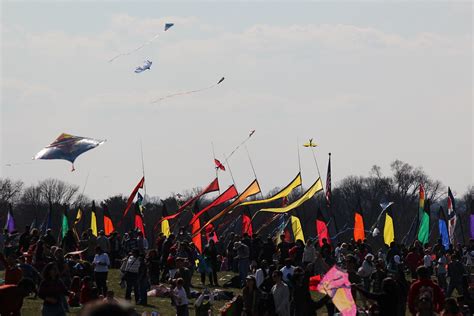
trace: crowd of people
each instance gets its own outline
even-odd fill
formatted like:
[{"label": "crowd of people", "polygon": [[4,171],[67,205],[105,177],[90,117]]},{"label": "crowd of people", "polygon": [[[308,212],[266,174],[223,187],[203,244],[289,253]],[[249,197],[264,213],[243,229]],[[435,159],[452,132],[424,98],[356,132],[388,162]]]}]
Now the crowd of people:
[{"label": "crowd of people", "polygon": [[[474,315],[474,290],[472,283],[474,252],[474,240],[464,245],[459,244],[446,249],[439,240],[435,245],[423,245],[417,241],[408,246],[394,242],[389,246],[376,249],[366,240],[339,242],[310,239],[305,244],[302,240],[288,241],[284,235],[262,238],[255,234],[251,236],[231,233],[218,239],[212,233],[202,251],[198,251],[186,229],[181,226],[179,233],[166,236],[160,233],[154,242],[147,240],[141,231],[129,231],[122,236],[116,232],[107,237],[102,230],[95,236],[91,228],[79,236],[71,229],[62,238],[57,239],[49,229],[42,235],[39,230],[26,227],[22,234],[5,231],[0,236],[0,263],[5,268],[4,283],[0,288],[0,315],[20,315],[24,297],[34,295],[43,301],[42,315],[65,315],[71,307],[95,305],[95,309],[83,308],[82,315],[98,315],[97,310],[105,309],[96,304],[118,305],[119,300],[110,288],[109,269],[119,269],[124,299],[146,307],[149,289],[166,283],[170,288],[170,300],[178,315],[189,315],[190,300],[196,297],[196,315],[208,315],[214,297],[207,287],[231,287],[242,289],[234,304],[239,304],[239,314],[247,316],[286,316],[315,315],[322,308],[330,316],[339,312],[329,296],[313,295],[310,289],[311,276],[322,276],[334,265],[347,272],[352,285],[351,291],[361,314],[394,316],[405,315],[407,309],[411,315]],[[233,279],[222,282],[217,275],[222,271],[235,272]],[[200,289],[206,288],[204,292],[196,293],[192,278],[195,274],[200,276]],[[204,309],[199,307],[204,299],[209,301]]]}]

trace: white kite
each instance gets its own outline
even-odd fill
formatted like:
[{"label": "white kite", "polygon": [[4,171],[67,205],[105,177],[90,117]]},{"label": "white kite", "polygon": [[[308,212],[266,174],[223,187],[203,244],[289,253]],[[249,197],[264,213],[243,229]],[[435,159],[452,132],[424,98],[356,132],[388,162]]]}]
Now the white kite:
[{"label": "white kite", "polygon": [[136,73],[140,73],[146,70],[150,70],[151,68],[152,62],[148,60],[146,60],[142,66],[136,67],[135,71],[134,72]]}]

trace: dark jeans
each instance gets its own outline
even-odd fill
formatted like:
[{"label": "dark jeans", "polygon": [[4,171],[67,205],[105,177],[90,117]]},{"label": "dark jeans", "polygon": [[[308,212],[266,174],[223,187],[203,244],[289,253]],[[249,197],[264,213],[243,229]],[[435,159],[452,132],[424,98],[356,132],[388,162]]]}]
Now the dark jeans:
[{"label": "dark jeans", "polygon": [[188,306],[189,305],[179,305],[181,306],[176,306],[177,310],[177,314],[175,315],[180,316],[187,316],[189,315]]},{"label": "dark jeans", "polygon": [[66,314],[65,310],[62,304],[60,303],[56,303],[58,304],[43,304],[42,311],[42,316],[65,316]]},{"label": "dark jeans", "polygon": [[149,288],[149,283],[147,279],[146,278],[142,278],[144,279],[138,281],[139,295],[138,303],[143,305],[147,305],[147,292]]},{"label": "dark jeans", "polygon": [[445,294],[447,292],[447,288],[446,273],[440,273],[438,274],[437,275],[438,285],[441,287]]},{"label": "dark jeans", "polygon": [[107,280],[108,272],[94,272],[94,276],[95,282],[96,283],[99,295],[103,295],[104,297],[106,296],[107,288]]},{"label": "dark jeans", "polygon": [[138,273],[134,273],[126,272],[125,276],[126,288],[125,299],[127,300],[131,300],[131,293],[133,289],[133,291],[135,296],[135,300],[137,304],[139,299],[138,282]]},{"label": "dark jeans", "polygon": [[247,276],[249,272],[250,266],[249,259],[247,258],[239,258],[238,261],[238,268],[241,285],[245,285],[245,279]]}]

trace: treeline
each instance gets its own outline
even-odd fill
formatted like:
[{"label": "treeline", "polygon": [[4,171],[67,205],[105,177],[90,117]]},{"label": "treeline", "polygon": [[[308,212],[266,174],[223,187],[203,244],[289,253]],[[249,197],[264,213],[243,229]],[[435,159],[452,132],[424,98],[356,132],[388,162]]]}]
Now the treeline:
[{"label": "treeline", "polygon": [[[362,211],[367,236],[372,243],[382,246],[382,238],[370,236],[371,229],[375,224],[382,232],[383,220],[376,222],[381,210],[380,203],[386,201],[394,201],[394,223],[396,238],[399,242],[411,243],[416,235],[416,217],[418,212],[419,192],[420,182],[425,187],[426,199],[431,200],[431,209],[430,242],[433,243],[438,237],[438,210],[441,205],[447,215],[447,187],[437,180],[431,179],[420,167],[416,168],[404,162],[397,160],[391,164],[391,175],[383,175],[379,166],[373,166],[368,176],[348,176],[335,185],[332,189],[331,209],[327,208],[324,194],[320,193],[290,214],[299,216],[306,237],[316,237],[315,219],[319,210],[329,224],[330,235],[335,236],[338,232],[338,241],[350,240],[352,233],[355,209]],[[47,220],[48,213],[51,209],[52,226],[55,234],[59,234],[63,213],[67,213],[71,228],[79,208],[83,210],[83,216],[75,229],[80,233],[90,227],[92,200],[79,192],[79,187],[56,179],[47,179],[26,187],[23,182],[0,177],[0,225],[4,226],[7,216],[7,211],[11,207],[18,231],[22,231],[25,225],[32,225],[39,229]],[[184,201],[198,191],[198,187],[185,191],[179,201],[173,196],[161,199],[157,197],[145,197],[144,223],[147,237],[152,240],[156,237],[155,223],[161,218],[164,206],[169,214],[173,214]],[[106,204],[112,217],[116,230],[122,233],[133,228],[134,205],[123,220],[122,218],[128,196],[116,195],[95,203],[98,229],[103,227],[102,206]],[[458,241],[468,240],[469,230],[469,214],[474,187],[472,185],[463,196],[456,196],[456,210],[460,216],[456,232]],[[235,211],[218,224],[218,233],[241,230],[240,211]],[[192,216],[192,207],[170,224],[173,231],[178,231],[179,227],[186,226]],[[270,213],[259,213],[253,221],[254,230],[259,230],[274,215]],[[265,236],[275,231],[278,220],[261,229],[261,235]],[[204,223],[227,205],[221,205],[201,217]],[[197,208],[202,209],[212,200],[202,197]],[[291,203],[303,190],[297,189],[288,197]],[[249,207],[252,214],[258,211],[259,207]],[[282,201],[277,201],[267,206],[280,206]],[[276,188],[266,195],[270,196],[279,189]]]}]

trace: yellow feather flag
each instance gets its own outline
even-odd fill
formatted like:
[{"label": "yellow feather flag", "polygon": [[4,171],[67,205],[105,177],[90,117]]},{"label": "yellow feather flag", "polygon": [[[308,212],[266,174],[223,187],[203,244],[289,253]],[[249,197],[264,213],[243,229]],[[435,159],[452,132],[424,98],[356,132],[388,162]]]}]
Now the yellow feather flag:
[{"label": "yellow feather flag", "polygon": [[96,210],[95,201],[92,202],[91,220],[91,226],[92,232],[94,236],[97,236],[97,225]]},{"label": "yellow feather flag", "polygon": [[303,241],[303,244],[305,241],[304,236],[301,224],[299,218],[295,216],[291,216],[291,224],[295,241],[298,240],[298,239]]},{"label": "yellow feather flag", "polygon": [[163,234],[167,237],[171,234],[169,223],[169,221],[167,220],[165,220],[161,222],[161,230]]},{"label": "yellow feather flag", "polygon": [[305,202],[313,197],[315,194],[323,189],[322,185],[322,181],[319,177],[316,182],[298,199],[290,204],[284,207],[276,208],[261,209],[259,212],[265,212],[284,213],[288,212],[300,206]]},{"label": "yellow feather flag", "polygon": [[77,225],[82,218],[82,210],[79,208],[74,221],[74,225]]},{"label": "yellow feather flag", "polygon": [[298,174],[287,186],[271,197],[266,199],[260,200],[250,201],[241,203],[239,206],[253,205],[258,204],[262,204],[274,201],[281,198],[288,196],[293,190],[302,184],[301,174],[299,172]]},{"label": "yellow feather flag", "polygon": [[390,245],[390,243],[394,241],[395,237],[392,213],[392,208],[393,207],[389,206],[386,211],[385,221],[384,228],[384,243],[388,245]]}]

